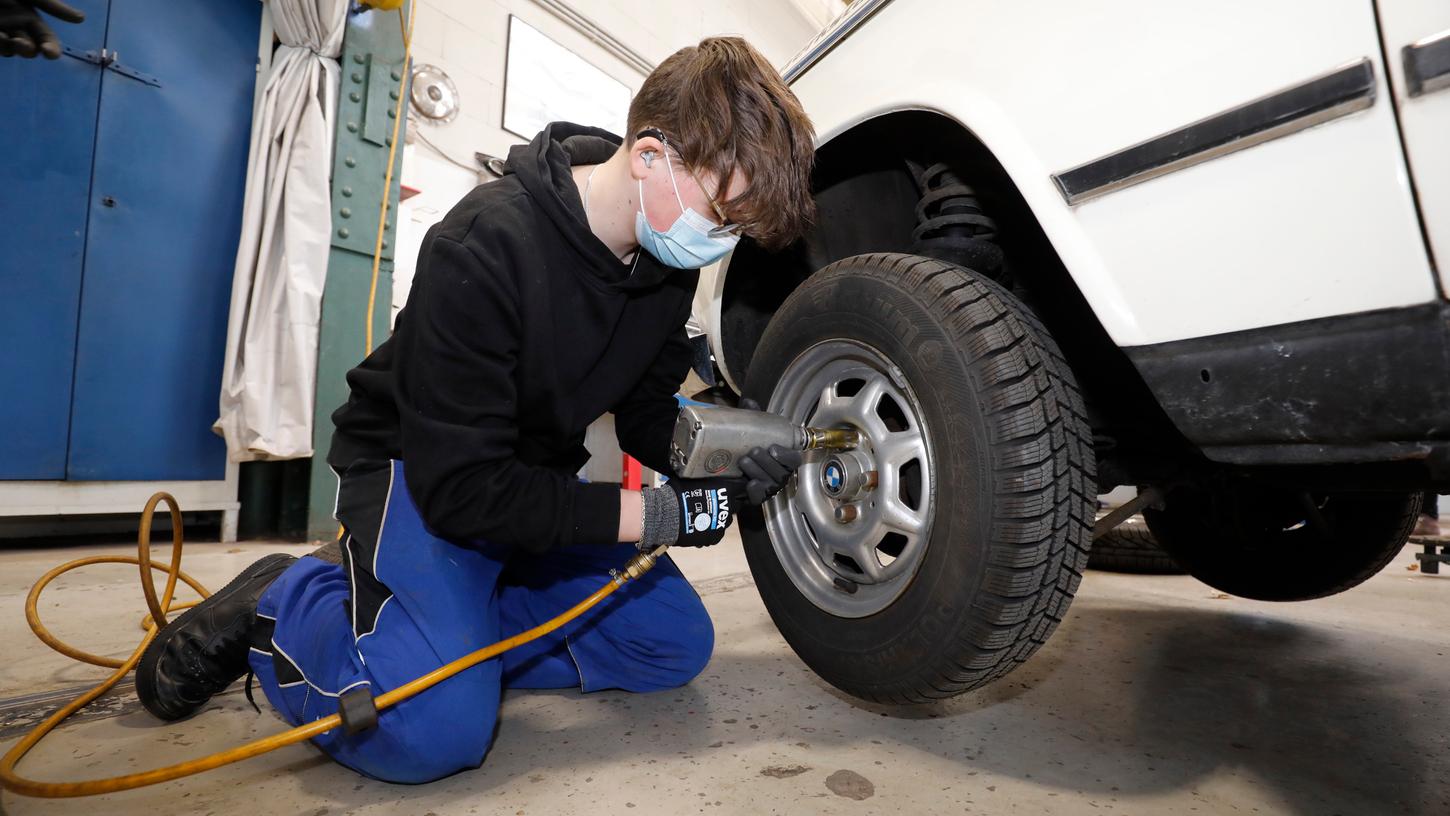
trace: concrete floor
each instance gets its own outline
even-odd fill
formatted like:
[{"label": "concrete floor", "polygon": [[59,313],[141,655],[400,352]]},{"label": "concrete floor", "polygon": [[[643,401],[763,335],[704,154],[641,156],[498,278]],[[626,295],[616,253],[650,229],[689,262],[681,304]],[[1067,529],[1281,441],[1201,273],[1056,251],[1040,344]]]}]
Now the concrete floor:
[{"label": "concrete floor", "polygon": [[[1276,606],[1228,598],[1187,577],[1145,577],[1089,572],[1065,625],[1026,667],[986,690],[930,707],[894,708],[859,703],[823,683],[800,663],[773,628],[751,583],[736,541],[677,556],[717,621],[717,650],[706,672],[687,688],[643,697],[623,693],[525,692],[507,694],[496,745],[482,768],[422,787],[395,786],[360,778],[301,745],[188,780],[87,800],[39,801],[0,793],[0,812],[16,814],[273,814],[486,814],[653,813],[1310,814],[1450,814],[1443,762],[1450,744],[1450,576],[1414,573],[1409,550],[1369,583],[1338,598]],[[51,780],[104,776],[180,761],[280,730],[280,720],[250,710],[236,686],[189,722],[161,725],[147,716],[127,692],[90,720],[74,724],[31,755],[21,770]],[[0,747],[11,744],[26,724],[51,706],[42,693],[95,682],[101,670],[71,663],[38,644],[23,623],[22,602],[31,582],[55,562],[116,547],[11,548],[0,556]],[[104,566],[59,582],[40,609],[49,627],[83,647],[124,655],[143,607],[132,567]],[[189,549],[188,570],[214,589],[265,551],[307,549],[252,542],[238,547],[200,544]]]}]

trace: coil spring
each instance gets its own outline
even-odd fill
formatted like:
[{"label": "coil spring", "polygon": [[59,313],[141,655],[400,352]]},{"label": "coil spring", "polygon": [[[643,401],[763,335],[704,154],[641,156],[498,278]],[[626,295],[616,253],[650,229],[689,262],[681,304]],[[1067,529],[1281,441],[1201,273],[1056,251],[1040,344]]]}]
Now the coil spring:
[{"label": "coil spring", "polygon": [[997,222],[985,213],[974,190],[946,163],[937,163],[923,169],[915,163],[907,162],[922,195],[915,208],[917,225],[913,231],[913,253],[958,264],[992,276],[1003,267],[1003,254],[996,242],[998,231]]}]

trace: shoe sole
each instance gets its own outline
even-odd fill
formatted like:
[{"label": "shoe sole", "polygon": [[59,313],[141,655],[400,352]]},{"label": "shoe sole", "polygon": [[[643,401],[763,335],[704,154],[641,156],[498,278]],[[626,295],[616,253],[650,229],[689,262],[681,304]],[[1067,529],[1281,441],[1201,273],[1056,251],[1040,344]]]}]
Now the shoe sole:
[{"label": "shoe sole", "polygon": [[[135,670],[134,681],[137,694],[144,708],[157,718],[168,721],[178,720],[190,715],[200,708],[204,702],[179,712],[169,711],[162,703],[153,680],[156,675],[156,666],[163,652],[163,644],[203,608],[199,605],[185,610],[166,625],[149,644]],[[297,559],[287,554],[275,554],[263,558],[246,568],[220,590],[209,596],[207,600],[221,600],[241,589],[249,581],[281,562],[292,563]]]}]

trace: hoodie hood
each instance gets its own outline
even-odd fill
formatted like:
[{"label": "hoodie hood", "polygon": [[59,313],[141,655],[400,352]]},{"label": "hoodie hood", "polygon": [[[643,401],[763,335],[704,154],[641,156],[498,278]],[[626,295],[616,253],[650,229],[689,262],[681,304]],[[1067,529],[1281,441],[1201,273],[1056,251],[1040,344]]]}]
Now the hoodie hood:
[{"label": "hoodie hood", "polygon": [[529,144],[512,147],[505,164],[505,175],[516,175],[520,183],[584,263],[580,271],[594,283],[621,290],[645,288],[659,284],[673,269],[665,266],[641,247],[637,262],[622,263],[589,228],[579,190],[571,175],[571,166],[603,163],[623,144],[620,137],[602,129],[565,122],[549,123]]}]

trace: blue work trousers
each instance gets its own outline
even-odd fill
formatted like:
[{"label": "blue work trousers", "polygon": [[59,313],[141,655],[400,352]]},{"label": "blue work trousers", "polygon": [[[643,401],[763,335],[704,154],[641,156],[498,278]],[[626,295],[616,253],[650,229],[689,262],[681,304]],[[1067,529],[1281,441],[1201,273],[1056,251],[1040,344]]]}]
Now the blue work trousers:
[{"label": "blue work trousers", "polygon": [[[280,576],[261,597],[257,613],[272,630],[269,648],[252,648],[250,663],[267,698],[284,719],[296,726],[337,712],[339,694],[364,685],[376,696],[480,648],[543,623],[598,589],[634,552],[633,545],[578,546],[533,555],[486,542],[457,543],[430,534],[405,488],[402,461],[388,462],[386,502],[377,517],[376,533],[365,536],[350,529],[344,537],[344,564],[338,565],[304,556]],[[563,629],[472,668],[381,713],[377,727],[351,736],[336,728],[312,741],[339,763],[372,777],[391,782],[421,783],[480,765],[492,741],[502,688],[568,688],[652,691],[682,686],[703,670],[713,649],[713,627],[698,595],[667,556],[648,575],[627,585]]]}]

